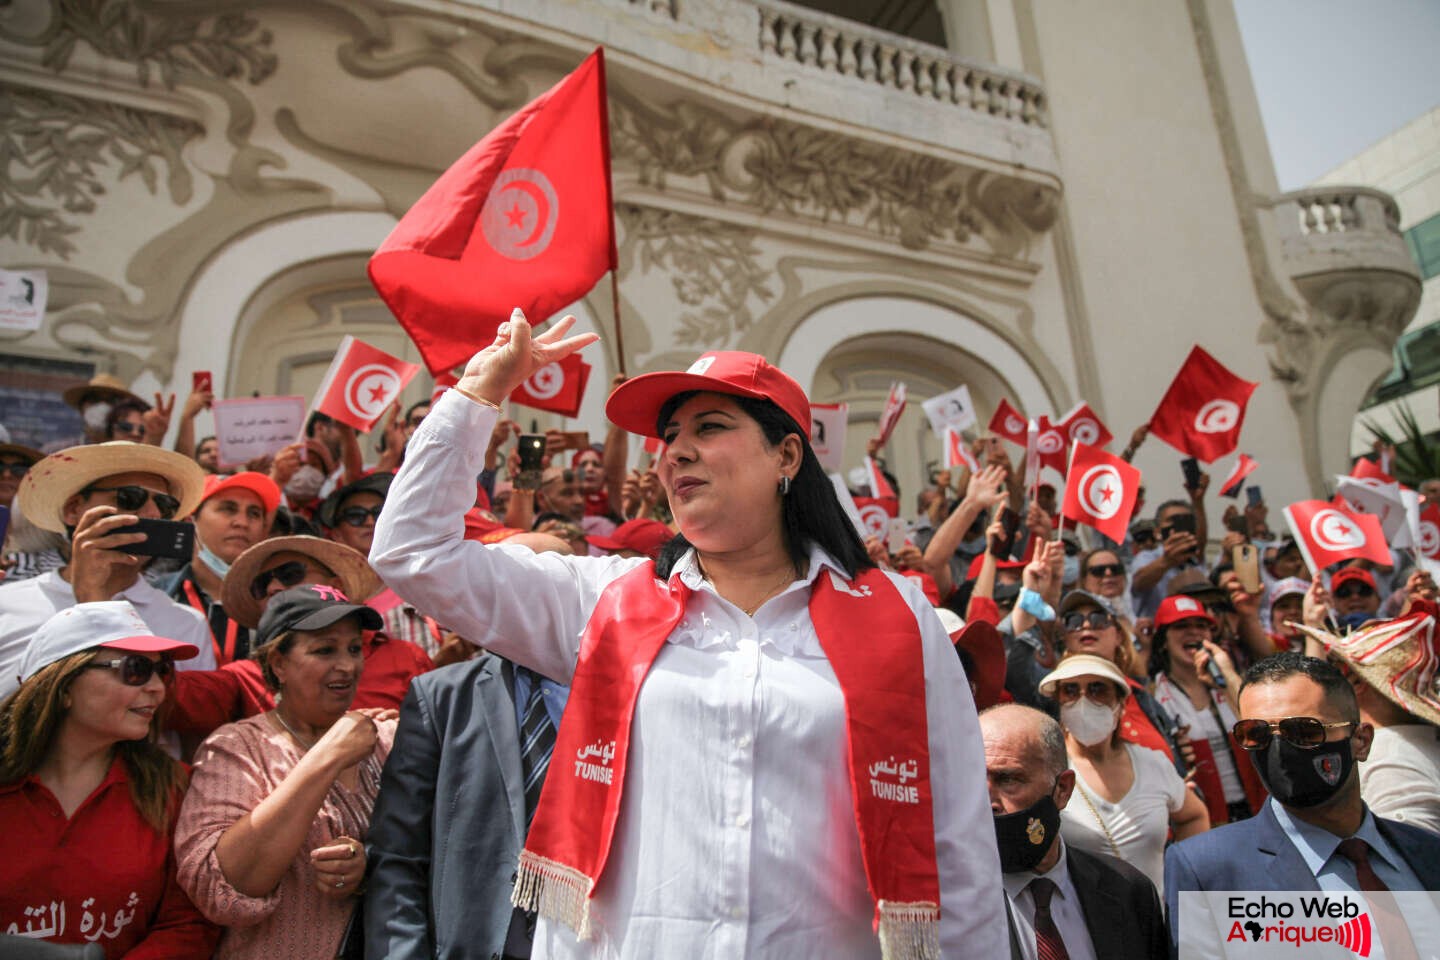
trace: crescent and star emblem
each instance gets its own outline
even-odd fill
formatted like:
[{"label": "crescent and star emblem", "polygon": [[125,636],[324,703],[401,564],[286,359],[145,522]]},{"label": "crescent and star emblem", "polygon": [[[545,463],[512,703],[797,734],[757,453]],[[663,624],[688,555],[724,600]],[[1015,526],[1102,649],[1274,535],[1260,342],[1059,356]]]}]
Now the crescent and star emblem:
[{"label": "crescent and star emblem", "polygon": [[397,374],[388,367],[380,364],[367,364],[356,370],[347,380],[344,392],[344,401],[350,412],[361,419],[370,420],[378,418],[400,389],[400,380]]},{"label": "crescent and star emblem", "polygon": [[527,168],[510,168],[498,174],[480,213],[481,228],[487,243],[501,255],[514,260],[526,260],[543,253],[553,238],[559,213],[558,195],[548,178],[540,170]]}]

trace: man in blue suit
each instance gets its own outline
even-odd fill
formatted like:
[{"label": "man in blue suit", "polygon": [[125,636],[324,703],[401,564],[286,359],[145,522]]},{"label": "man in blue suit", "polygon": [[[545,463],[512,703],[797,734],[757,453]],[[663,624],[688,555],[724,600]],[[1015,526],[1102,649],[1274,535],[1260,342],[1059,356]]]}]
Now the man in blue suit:
[{"label": "man in blue suit", "polygon": [[[1294,653],[1280,653],[1257,662],[1246,672],[1237,701],[1236,740],[1246,749],[1271,797],[1255,817],[1215,829],[1169,847],[1165,863],[1166,900],[1173,943],[1181,941],[1179,894],[1184,891],[1295,891],[1362,892],[1440,890],[1440,837],[1408,825],[1375,817],[1362,803],[1357,765],[1367,757],[1373,735],[1372,726],[1361,721],[1354,693],[1344,676],[1328,662]],[[1407,943],[1393,943],[1386,937],[1387,957],[1405,956]]]}]

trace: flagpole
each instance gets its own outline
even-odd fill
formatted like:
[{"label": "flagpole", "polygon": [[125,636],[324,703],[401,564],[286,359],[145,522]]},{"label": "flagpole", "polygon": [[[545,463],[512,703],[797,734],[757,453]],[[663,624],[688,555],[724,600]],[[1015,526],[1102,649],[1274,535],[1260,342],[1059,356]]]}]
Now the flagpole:
[{"label": "flagpole", "polygon": [[610,271],[612,292],[612,301],[616,341],[616,351],[618,363],[618,370],[621,375],[626,374],[626,367],[621,318],[620,300],[617,271],[613,269]]}]

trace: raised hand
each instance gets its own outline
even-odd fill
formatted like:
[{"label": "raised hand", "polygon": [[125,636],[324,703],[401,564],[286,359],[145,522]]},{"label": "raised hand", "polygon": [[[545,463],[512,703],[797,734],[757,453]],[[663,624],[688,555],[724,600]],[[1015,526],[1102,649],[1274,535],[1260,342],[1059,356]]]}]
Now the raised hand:
[{"label": "raised hand", "polygon": [[577,322],[569,314],[539,336],[532,336],[532,328],[519,308],[512,312],[510,320],[500,324],[494,341],[471,358],[458,385],[461,391],[481,400],[497,405],[503,402],[511,392],[541,367],[561,359],[599,339],[596,333],[587,333],[567,338],[563,335]]},{"label": "raised hand", "polygon": [[150,445],[159,446],[163,444],[164,437],[167,432],[176,401],[176,395],[171,393],[167,404],[162,393],[156,392],[155,397],[155,405],[142,415],[142,422],[145,427],[145,435],[144,442]]}]

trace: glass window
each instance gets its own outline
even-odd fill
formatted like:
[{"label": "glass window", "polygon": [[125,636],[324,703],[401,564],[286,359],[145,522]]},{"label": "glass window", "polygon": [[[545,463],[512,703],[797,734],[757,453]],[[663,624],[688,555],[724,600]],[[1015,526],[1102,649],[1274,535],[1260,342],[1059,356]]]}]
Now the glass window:
[{"label": "glass window", "polygon": [[1440,274],[1440,213],[1407,230],[1404,235],[1413,258],[1420,269],[1423,280]]}]

